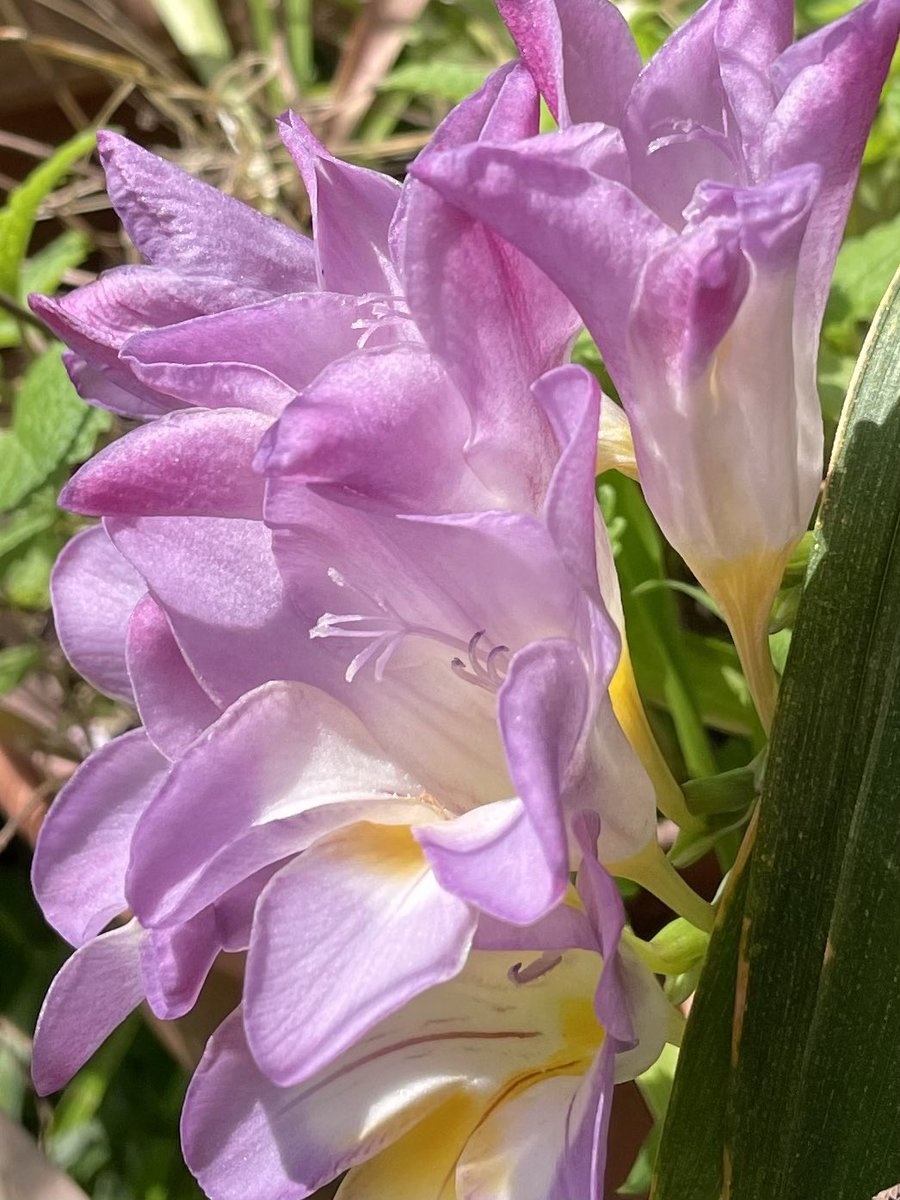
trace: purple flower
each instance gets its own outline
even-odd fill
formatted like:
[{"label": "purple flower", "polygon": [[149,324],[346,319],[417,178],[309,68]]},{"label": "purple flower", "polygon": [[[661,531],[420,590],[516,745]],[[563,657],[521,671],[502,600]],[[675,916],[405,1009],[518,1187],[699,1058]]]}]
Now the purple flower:
[{"label": "purple flower", "polygon": [[528,64],[562,127],[559,133],[506,146],[476,145],[429,157],[412,168],[417,176],[533,258],[573,301],[597,342],[629,414],[641,484],[663,530],[719,604],[733,631],[761,714],[768,721],[774,702],[774,679],[765,639],[769,608],[789,552],[807,526],[821,480],[822,432],[815,383],[816,348],[828,284],[865,142],[900,26],[898,0],[870,0],[825,29],[791,47],[792,9],[789,3],[711,0],[642,69],[626,23],[608,0],[505,0],[500,6]]},{"label": "purple flower", "polygon": [[567,909],[571,919],[561,940],[547,922],[474,951],[458,978],[430,990],[376,1027],[327,1068],[296,1086],[280,1089],[258,1070],[249,1052],[240,1012],[233,1014],[212,1038],[186,1098],[182,1129],[185,1157],[211,1200],[300,1200],[349,1167],[342,1189],[348,1197],[379,1194],[437,1194],[448,1186],[460,1200],[489,1195],[494,1200],[593,1200],[601,1195],[613,1082],[633,1078],[655,1060],[666,1038],[667,1006],[651,975],[618,946],[624,916],[614,883],[591,856],[584,825],[579,830],[586,852],[579,883],[585,910]]}]

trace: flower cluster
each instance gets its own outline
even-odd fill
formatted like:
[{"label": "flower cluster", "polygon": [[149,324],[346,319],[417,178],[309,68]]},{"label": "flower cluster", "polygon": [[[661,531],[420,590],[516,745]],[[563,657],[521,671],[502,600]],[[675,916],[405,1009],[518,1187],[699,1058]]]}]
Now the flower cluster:
[{"label": "flower cluster", "polygon": [[[643,69],[624,19],[609,0],[500,0],[522,55],[448,115],[402,185],[332,156],[295,114],[281,118],[281,134],[310,195],[313,239],[287,229],[111,133],[99,138],[111,200],[145,265],[121,267],[59,300],[33,298],[34,308],[68,345],[67,369],[83,398],[141,423],[82,468],[62,493],[65,508],[102,519],[65,548],[52,579],[56,626],[69,659],[98,689],[134,705],[142,725],[95,751],[57,798],[38,840],[33,885],[47,918],[76,949],[51,986],[35,1035],[34,1076],[41,1093],[58,1089],[141,1001],[166,1020],[190,1011],[215,963],[238,963],[242,1000],[210,1040],[184,1103],[183,1142],[187,1161],[212,1200],[299,1200],[347,1170],[340,1199],[578,1200],[601,1196],[612,1085],[652,1064],[671,1030],[664,993],[621,938],[625,914],[610,872],[650,881],[664,899],[704,926],[711,914],[668,867],[656,843],[656,809],[685,825],[691,818],[649,730],[631,674],[613,558],[594,495],[598,464],[636,472],[659,525],[724,611],[764,721],[776,697],[764,623],[785,562],[811,517],[823,465],[814,366],[824,299],[865,140],[900,24],[897,0],[869,0],[834,25],[792,47],[792,6],[783,0],[710,0]],[[568,355],[582,321],[598,344],[625,411]],[[558,133],[539,134],[540,96],[558,119]]]}]

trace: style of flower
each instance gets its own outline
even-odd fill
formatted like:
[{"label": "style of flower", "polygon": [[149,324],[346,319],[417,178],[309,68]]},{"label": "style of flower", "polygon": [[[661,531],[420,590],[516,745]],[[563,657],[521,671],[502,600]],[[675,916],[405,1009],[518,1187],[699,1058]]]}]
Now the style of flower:
[{"label": "style of flower", "polygon": [[822,477],[822,428],[815,382],[816,349],[828,285],[867,135],[900,28],[898,0],[868,0],[843,18],[792,46],[792,5],[784,0],[709,0],[642,69],[627,23],[609,0],[501,0],[501,10],[562,129],[558,133],[506,146],[476,145],[429,157],[411,169],[448,199],[530,255],[573,301],[599,346],[629,416],[643,491],[663,531],[719,605],[732,631],[761,716],[768,724],[775,703],[775,680],[766,640],[769,609],[789,553],[807,527]]}]

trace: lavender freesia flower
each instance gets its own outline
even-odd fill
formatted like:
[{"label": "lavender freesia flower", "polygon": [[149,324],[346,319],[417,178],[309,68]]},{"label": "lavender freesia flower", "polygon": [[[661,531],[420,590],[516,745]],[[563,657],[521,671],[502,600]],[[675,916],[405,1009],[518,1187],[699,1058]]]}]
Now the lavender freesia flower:
[{"label": "lavender freesia flower", "polygon": [[557,939],[547,923],[476,949],[458,978],[433,989],[378,1026],[328,1068],[297,1086],[279,1089],[260,1072],[249,1053],[239,1011],[229,1018],[212,1038],[188,1094],[181,1128],[186,1158],[211,1200],[302,1200],[341,1171],[351,1168],[338,1193],[342,1200],[379,1196],[449,1195],[464,1200],[488,1195],[494,1200],[587,1200],[601,1195],[613,1082],[633,1078],[657,1058],[667,1035],[667,1006],[651,975],[618,945],[624,917],[615,884],[591,856],[585,824],[578,830],[586,851],[579,882],[585,910],[569,909],[578,937]]},{"label": "lavender freesia flower", "polygon": [[629,414],[643,490],[664,532],[719,604],[731,627],[761,714],[768,722],[774,703],[774,679],[765,639],[769,608],[790,550],[807,526],[821,478],[822,432],[815,383],[816,348],[828,284],[866,138],[900,26],[897,0],[869,0],[832,25],[791,47],[792,5],[782,0],[709,0],[642,69],[626,22],[608,0],[505,0],[500,7],[561,128],[560,133],[504,147],[481,144],[430,157],[412,169],[444,196],[528,253],[574,302],[599,346]]}]

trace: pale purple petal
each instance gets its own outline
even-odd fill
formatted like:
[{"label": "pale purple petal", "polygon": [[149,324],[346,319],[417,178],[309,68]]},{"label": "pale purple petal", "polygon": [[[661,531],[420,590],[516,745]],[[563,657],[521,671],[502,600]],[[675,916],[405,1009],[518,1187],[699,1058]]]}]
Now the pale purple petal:
[{"label": "pale purple petal", "polygon": [[[243,698],[184,752],[136,834],[128,888],[130,904],[148,926],[170,918],[177,906],[220,854],[252,831],[318,807],[389,800],[413,794],[413,783],[389,762],[358,719],[348,710],[322,693],[304,686],[272,683]],[[266,862],[289,854],[290,844],[271,851],[271,859],[256,862],[245,852],[229,863],[230,874],[215,877],[216,893],[194,898],[194,913]],[[300,828],[290,828],[294,852],[306,845]]]},{"label": "pale purple petal", "polygon": [[86,943],[69,958],[57,974],[43,1003],[34,1037],[32,1064],[32,1075],[37,1093],[43,1096],[62,1088],[122,1021],[136,1008],[143,998],[139,959],[143,930],[133,921]]},{"label": "pale purple petal", "polygon": [[140,576],[114,547],[102,527],[96,526],[77,534],[64,548],[57,560],[51,578],[51,594],[56,630],[66,656],[78,672],[102,692],[132,702],[133,696],[126,664],[125,647],[128,621],[135,605],[146,592],[146,585]]},{"label": "pale purple petal", "polygon": [[308,630],[290,606],[272,556],[270,532],[258,521],[203,517],[116,517],[105,520],[109,535],[128,562],[144,577],[157,602],[164,608],[181,651],[204,690],[223,707],[252,688],[271,679],[309,677]]},{"label": "pale purple petal", "polygon": [[594,528],[598,515],[595,493],[596,449],[599,429],[601,392],[595,379],[584,367],[568,366],[549,373],[533,386],[533,394],[546,415],[558,444],[558,456],[544,502],[543,515],[561,559],[573,577],[597,605],[602,608]]},{"label": "pale purple petal", "polygon": [[32,870],[33,889],[47,920],[72,944],[81,945],[127,908],[124,890],[132,834],[139,818],[163,782],[169,763],[153,746],[142,729],[122,735],[93,753],[78,769],[53,802],[39,834]]},{"label": "pale purple petal", "polygon": [[[762,187],[746,190],[710,187],[702,191],[700,209],[683,236],[649,260],[634,307],[629,334],[636,394],[626,402],[645,497],[670,542],[701,573],[711,564],[746,554],[781,550],[805,531],[820,484],[822,433],[815,383],[814,343],[803,340],[805,324],[795,325],[795,312],[804,303],[796,292],[795,273],[818,180],[817,167],[796,168]],[[669,469],[674,455],[679,471]]]},{"label": "pale purple petal", "polygon": [[457,974],[465,963],[478,915],[467,904],[441,888],[407,827],[379,827],[365,822],[318,841],[272,879],[257,904],[247,965],[245,989],[245,1024],[253,1056],[268,1077],[284,1086],[296,1083],[322,1069],[380,1021],[421,992]]},{"label": "pale purple petal", "polygon": [[493,498],[470,469],[462,452],[471,428],[466,406],[434,358],[420,347],[408,346],[358,353],[331,365],[291,404],[266,440],[259,460],[269,475],[287,475],[284,487],[292,490],[309,483],[330,499],[358,505],[368,503],[378,508],[424,512],[465,511],[489,506]]},{"label": "pale purple petal", "polygon": [[155,394],[132,378],[130,371],[127,379],[120,368],[93,367],[73,352],[65,352],[62,357],[69,377],[79,396],[91,405],[105,409],[132,420],[147,420],[186,407],[182,402],[161,394]]},{"label": "pale purple petal", "polygon": [[312,292],[284,297],[207,316],[132,337],[123,348],[123,359],[146,386],[160,389],[184,402],[204,407],[242,407],[277,415],[294,394],[311,382],[325,365],[357,348],[365,321],[375,322],[370,306],[354,296]]},{"label": "pale purple petal", "polygon": [[98,134],[98,149],[106,174],[108,192],[113,205],[134,244],[149,262],[187,274],[216,277],[235,282],[241,289],[251,285],[275,295],[307,290],[316,286],[313,246],[310,240],[210,186],[192,178],[172,164],[148,152],[119,135],[104,131]]},{"label": "pale purple petal", "polygon": [[256,449],[270,422],[262,415],[248,411],[226,409],[218,412],[177,412],[127,434],[93,457],[68,483],[59,497],[61,506],[86,515],[155,516],[177,515],[262,518],[264,482],[251,468]]},{"label": "pale purple petal", "polygon": [[499,0],[498,7],[552,112],[562,126],[572,123],[597,121],[620,127],[627,98],[640,68],[640,57],[624,15],[608,0]]},{"label": "pale purple petal", "polygon": [[753,168],[757,165],[760,136],[775,107],[777,92],[771,68],[775,60],[791,44],[794,27],[794,0],[719,0],[718,18],[714,36],[718,55],[720,77],[731,110],[738,125],[745,158]]},{"label": "pale purple petal", "polygon": [[136,704],[148,736],[161,753],[170,759],[176,759],[197,736],[219,716],[220,709],[203,690],[188,666],[176,642],[165,614],[153,598],[147,594],[136,606],[129,622],[126,650],[128,666],[133,685]]},{"label": "pale purple petal", "polygon": [[178,1018],[192,1009],[221,946],[215,913],[208,908],[186,923],[171,929],[148,931],[141,944],[140,951],[141,976],[148,1004],[157,1017],[167,1020]]},{"label": "pale purple petal", "polygon": [[319,284],[323,290],[356,294],[371,292],[398,292],[396,273],[391,261],[388,233],[400,193],[399,184],[386,175],[341,161],[330,154],[296,113],[288,112],[279,119],[281,137],[301,172],[310,200],[312,211]]}]

